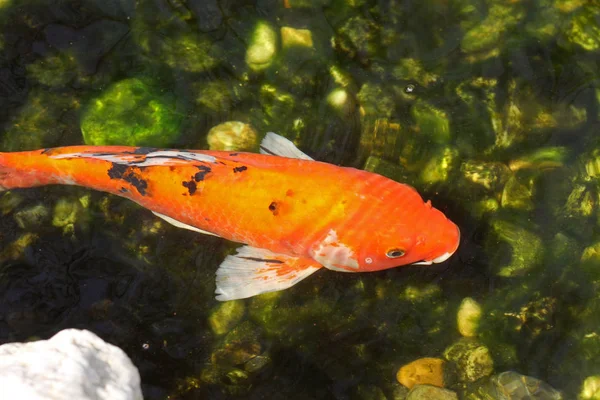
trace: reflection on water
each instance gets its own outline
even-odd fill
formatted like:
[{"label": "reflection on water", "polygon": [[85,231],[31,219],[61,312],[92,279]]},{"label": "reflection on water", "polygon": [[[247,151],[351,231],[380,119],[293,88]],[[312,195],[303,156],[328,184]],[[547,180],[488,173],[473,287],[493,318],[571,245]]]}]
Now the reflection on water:
[{"label": "reflection on water", "polygon": [[599,211],[600,142],[598,136],[600,5],[578,0],[495,1],[291,0],[238,1],[212,0],[72,1],[0,0],[0,150],[11,151],[74,144],[134,144],[189,148],[251,146],[256,138],[212,131],[221,144],[206,140],[210,129],[230,120],[244,132],[275,131],[295,140],[303,150],[318,160],[364,168],[412,185],[461,227],[463,240],[457,254],[444,264],[425,268],[410,267],[355,276],[323,271],[286,291],[229,303],[214,301],[214,272],[233,244],[171,227],[129,201],[80,188],[52,187],[6,192],[0,198],[0,342],[45,338],[66,327],[86,328],[124,349],[140,370],[146,398],[281,398],[402,399],[408,390],[396,381],[399,368],[422,358],[445,369],[444,385],[464,398],[513,398],[535,394],[556,399],[552,386],[569,398],[591,398],[600,380],[599,305],[600,260]]}]

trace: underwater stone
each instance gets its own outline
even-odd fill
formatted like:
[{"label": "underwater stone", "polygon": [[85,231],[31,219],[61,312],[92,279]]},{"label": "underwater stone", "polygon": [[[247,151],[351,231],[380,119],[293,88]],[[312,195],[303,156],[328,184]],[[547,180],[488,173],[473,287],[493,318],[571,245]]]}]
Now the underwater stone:
[{"label": "underwater stone", "polygon": [[240,365],[259,355],[261,351],[261,345],[259,341],[260,330],[250,322],[246,321],[239,325],[227,334],[216,350],[211,354],[211,360],[213,364]]},{"label": "underwater stone", "polygon": [[420,176],[421,180],[425,183],[430,184],[447,181],[450,174],[458,165],[459,161],[459,153],[457,149],[450,147],[444,147],[444,148],[432,155],[430,160],[425,166]]},{"label": "underwater stone", "polygon": [[563,395],[546,383],[536,378],[520,374],[514,371],[507,371],[496,375],[491,378],[492,389],[489,393],[496,399],[516,400],[521,399],[561,400]]},{"label": "underwater stone", "polygon": [[382,86],[370,83],[366,83],[362,85],[357,97],[361,108],[361,115],[368,116],[389,118],[395,110],[395,102],[393,96]]},{"label": "underwater stone", "polygon": [[343,25],[337,29],[336,34],[332,40],[332,45],[335,49],[347,54],[351,58],[358,58],[362,63],[367,63],[377,50],[377,34],[381,28],[378,25],[369,19],[359,16],[355,16],[347,19]]},{"label": "underwater stone", "polygon": [[506,183],[504,187],[501,199],[501,206],[504,208],[513,208],[523,210],[531,210],[535,207],[532,200],[533,180],[522,184],[522,181],[526,179],[515,176],[512,176]]},{"label": "underwater stone", "polygon": [[238,121],[229,121],[220,124],[210,129],[207,136],[207,140],[210,150],[237,151],[251,150],[257,147],[257,134],[251,125]]},{"label": "underwater stone", "polygon": [[312,33],[309,29],[297,29],[290,27],[281,27],[280,31],[281,33],[282,48],[297,47],[313,48]]},{"label": "underwater stone", "polygon": [[467,297],[462,300],[457,313],[457,326],[461,335],[467,337],[473,337],[477,335],[477,331],[481,317],[482,309],[479,303],[472,298]]},{"label": "underwater stone", "polygon": [[406,400],[458,400],[458,397],[456,393],[452,391],[434,386],[428,385],[417,385],[412,388],[407,397]]},{"label": "underwater stone", "polygon": [[166,147],[178,137],[181,120],[181,115],[177,113],[175,100],[167,96],[157,96],[151,88],[139,79],[131,78],[116,82],[97,98],[89,103],[82,117],[81,128],[85,143],[89,145],[120,145]]},{"label": "underwater stone", "polygon": [[438,81],[438,76],[432,73],[425,71],[421,63],[418,59],[410,58],[402,58],[400,61],[398,66],[394,68],[393,73],[394,77],[399,80],[412,81],[418,83],[421,87],[426,87]]},{"label": "underwater stone", "polygon": [[491,191],[496,192],[508,180],[511,174],[510,169],[505,164],[498,162],[482,162],[471,160],[464,162],[461,166],[461,171],[466,179]]},{"label": "underwater stone", "polygon": [[446,112],[422,101],[417,101],[412,107],[411,112],[416,124],[420,131],[434,142],[445,144],[450,140],[451,135],[449,118]]},{"label": "underwater stone", "polygon": [[484,198],[484,199],[477,201],[474,205],[470,210],[473,216],[477,218],[482,218],[485,214],[492,213],[496,212],[500,207],[498,201],[494,198]]},{"label": "underwater stone", "polygon": [[402,136],[402,126],[398,123],[389,121],[387,118],[377,118],[363,117],[361,120],[361,128],[360,147],[361,153],[365,156],[382,156],[391,159],[397,159],[401,150]]},{"label": "underwater stone", "polygon": [[328,104],[342,116],[346,116],[350,114],[355,110],[356,103],[353,97],[349,94],[347,90],[342,88],[336,88],[331,91],[327,96],[326,100]]},{"label": "underwater stone", "polygon": [[505,32],[511,29],[521,20],[526,16],[521,6],[517,3],[506,4],[502,3],[495,3],[489,8],[488,15],[477,25],[467,31],[462,39],[461,46],[462,50],[466,52],[474,52],[487,49],[501,42],[500,39]]},{"label": "underwater stone", "polygon": [[595,51],[600,48],[600,18],[595,6],[581,8],[572,18],[570,25],[566,30],[565,35],[570,42],[575,44],[588,51]]},{"label": "underwater stone", "polygon": [[600,400],[600,374],[595,376],[590,376],[585,379],[582,385],[581,391],[580,391],[578,399],[581,400]]},{"label": "underwater stone", "polygon": [[255,373],[261,370],[266,366],[270,364],[272,361],[271,357],[267,353],[257,356],[249,360],[244,364],[244,370],[250,373]]},{"label": "underwater stone", "polygon": [[410,389],[416,385],[427,384],[439,387],[444,387],[444,360],[437,358],[427,357],[415,360],[401,367],[398,371],[396,377],[399,383]]},{"label": "underwater stone", "polygon": [[520,157],[509,162],[509,167],[513,172],[521,169],[545,169],[562,167],[566,158],[568,155],[568,149],[564,147],[549,147],[545,148],[539,149],[525,156]]},{"label": "underwater stone", "polygon": [[587,217],[592,216],[596,208],[596,201],[591,191],[584,185],[580,184],[576,184],[568,197],[563,210],[564,214],[563,215],[567,217]]},{"label": "underwater stone", "polygon": [[[536,235],[514,223],[501,220],[494,220],[491,225],[493,230],[499,239],[507,243],[512,248],[512,255],[509,263],[498,265],[496,274],[499,276],[508,277],[519,276],[524,274],[540,262],[542,258],[541,256],[543,249],[542,240]],[[492,246],[498,249],[498,243],[494,241]],[[500,261],[505,257],[499,257]]]},{"label": "underwater stone", "polygon": [[476,340],[469,338],[462,338],[450,346],[444,351],[444,355],[447,360],[456,364],[458,369],[458,376],[461,381],[469,382],[473,382],[481,378],[492,374],[493,370],[493,361],[488,348]]},{"label": "underwater stone", "polygon": [[245,311],[245,307],[243,302],[238,300],[221,303],[213,309],[208,319],[212,331],[217,335],[222,335],[232,330],[239,322],[243,316]]},{"label": "underwater stone", "polygon": [[261,70],[270,66],[277,51],[277,36],[276,32],[271,25],[264,21],[260,21],[256,25],[253,32],[252,32],[246,54],[246,62],[251,69],[256,70]]},{"label": "underwater stone", "polygon": [[105,342],[94,334],[86,330],[66,329],[49,339],[26,343],[11,343],[0,346],[0,386],[3,394],[9,398],[37,399],[126,400],[142,400],[139,372],[125,353],[117,347]]},{"label": "underwater stone", "polygon": [[43,205],[40,204],[35,206],[25,209],[17,211],[14,215],[15,220],[21,229],[29,230],[43,225],[46,221],[49,214],[49,210]]}]

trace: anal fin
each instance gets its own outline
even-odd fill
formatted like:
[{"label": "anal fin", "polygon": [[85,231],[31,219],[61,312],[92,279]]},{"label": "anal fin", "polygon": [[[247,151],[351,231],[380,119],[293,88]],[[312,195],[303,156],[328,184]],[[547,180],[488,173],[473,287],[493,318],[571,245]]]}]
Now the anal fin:
[{"label": "anal fin", "polygon": [[186,229],[204,234],[220,237],[220,236],[210,232],[202,230],[193,226],[183,223],[175,219],[160,213],[152,211],[154,215],[155,215],[169,223],[179,228]]},{"label": "anal fin", "polygon": [[296,284],[322,267],[319,263],[309,258],[296,257],[279,254],[263,249],[245,246],[237,249],[237,254],[227,256],[216,272],[216,300],[223,301],[239,299],[251,297],[259,294],[286,289]]}]

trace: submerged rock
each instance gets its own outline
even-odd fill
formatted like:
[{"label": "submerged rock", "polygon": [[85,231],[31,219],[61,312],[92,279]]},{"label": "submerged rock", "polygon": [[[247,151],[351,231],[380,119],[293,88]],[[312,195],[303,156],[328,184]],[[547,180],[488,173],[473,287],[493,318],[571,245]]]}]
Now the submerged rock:
[{"label": "submerged rock", "polygon": [[582,385],[582,388],[579,394],[579,400],[600,400],[600,374],[595,376],[590,376],[585,379]]},{"label": "submerged rock", "polygon": [[475,300],[469,297],[464,298],[459,307],[457,314],[457,326],[461,335],[467,337],[473,337],[477,335],[477,331],[481,317],[482,311],[480,304]]},{"label": "submerged rock", "polygon": [[296,47],[302,47],[311,48],[313,47],[312,32],[307,29],[297,29],[290,27],[281,27],[281,39],[283,48]]},{"label": "submerged rock", "polygon": [[456,400],[459,398],[455,392],[445,389],[434,386],[428,385],[416,385],[409,393],[406,400]]},{"label": "submerged rock", "polygon": [[50,339],[26,343],[11,343],[0,346],[0,384],[3,396],[10,398],[25,398],[31,400],[64,399],[117,400],[142,399],[139,373],[131,361],[121,349],[105,342],[94,334],[85,330],[68,329],[60,332]]},{"label": "submerged rock", "polygon": [[491,385],[489,393],[494,399],[503,400],[537,399],[550,400],[561,400],[563,395],[546,383],[534,377],[523,375],[513,371],[507,371],[493,376],[490,381]]},{"label": "submerged rock", "polygon": [[227,365],[231,366],[243,364],[261,354],[261,345],[259,341],[260,330],[247,320],[227,334],[218,348],[212,354],[211,359],[214,364]]},{"label": "submerged rock", "polygon": [[488,348],[476,340],[468,338],[463,338],[451,345],[444,351],[444,355],[447,360],[455,363],[458,368],[458,376],[461,381],[472,382],[489,375],[493,372],[493,361]]},{"label": "submerged rock", "polygon": [[157,94],[141,80],[136,78],[131,78],[117,82],[110,87],[97,98],[91,101],[84,112],[81,122],[81,128],[85,143],[91,145],[121,145],[167,147],[179,134],[182,117],[176,110],[176,104],[174,98]]},{"label": "submerged rock", "polygon": [[444,359],[426,357],[411,362],[401,367],[396,375],[398,382],[410,389],[417,385],[426,384],[444,388]]},{"label": "submerged rock", "polygon": [[215,126],[208,131],[207,140],[210,150],[235,151],[253,150],[257,145],[257,133],[250,125],[239,121],[228,121]]},{"label": "submerged rock", "polygon": [[224,302],[218,305],[209,316],[209,323],[213,332],[217,335],[222,335],[231,331],[239,322],[243,316],[245,311],[245,307],[242,301],[237,300],[233,301]]},{"label": "submerged rock", "polygon": [[277,51],[277,34],[271,25],[266,22],[260,21],[256,25],[251,35],[246,53],[246,62],[251,69],[256,70],[261,70],[270,66]]},{"label": "submerged rock", "polygon": [[506,264],[506,249],[499,248],[497,240],[491,240],[488,244],[497,250],[495,255],[496,273],[499,276],[508,277],[521,276],[538,264],[542,260],[541,255],[544,248],[540,237],[516,224],[502,220],[496,220],[492,222],[492,228],[499,239],[507,244],[512,250],[510,261]]}]

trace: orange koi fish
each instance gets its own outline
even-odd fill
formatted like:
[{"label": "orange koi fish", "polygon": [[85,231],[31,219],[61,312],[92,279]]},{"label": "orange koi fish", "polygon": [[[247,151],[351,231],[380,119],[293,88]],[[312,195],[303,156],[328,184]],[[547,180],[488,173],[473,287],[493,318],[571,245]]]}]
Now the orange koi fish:
[{"label": "orange koi fish", "polygon": [[217,270],[216,287],[217,299],[222,301],[249,297],[262,293],[289,288],[322,267],[343,272],[377,271],[403,265],[440,263],[448,259],[458,247],[460,236],[458,227],[428,201],[424,202],[415,189],[373,173],[311,160],[287,139],[269,132],[261,144],[261,154],[233,152],[180,150],[114,146],[74,146],[13,153],[0,153],[0,190],[55,184],[79,185],[125,197],[134,201],[175,226],[245,244],[236,254],[227,256]]}]

